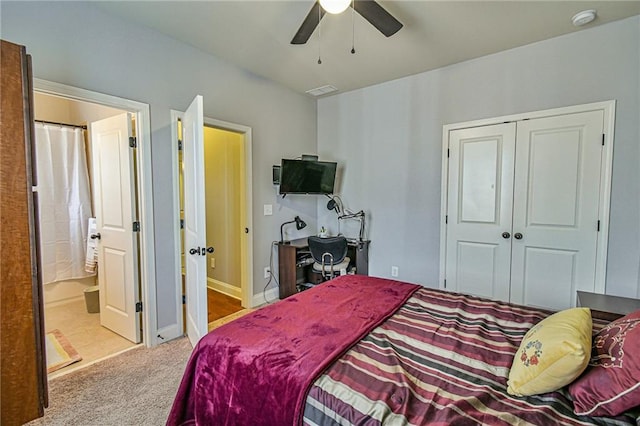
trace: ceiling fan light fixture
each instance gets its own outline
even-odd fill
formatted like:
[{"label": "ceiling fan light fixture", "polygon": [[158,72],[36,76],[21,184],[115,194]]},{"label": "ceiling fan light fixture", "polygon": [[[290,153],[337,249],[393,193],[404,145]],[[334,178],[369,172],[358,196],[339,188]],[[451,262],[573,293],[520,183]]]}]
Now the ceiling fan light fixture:
[{"label": "ceiling fan light fixture", "polygon": [[587,24],[593,21],[596,17],[596,10],[586,10],[579,12],[572,17],[572,22],[574,26],[582,26]]},{"label": "ceiling fan light fixture", "polygon": [[343,12],[348,8],[351,3],[351,0],[319,0],[320,4],[325,11],[332,14],[339,14]]}]

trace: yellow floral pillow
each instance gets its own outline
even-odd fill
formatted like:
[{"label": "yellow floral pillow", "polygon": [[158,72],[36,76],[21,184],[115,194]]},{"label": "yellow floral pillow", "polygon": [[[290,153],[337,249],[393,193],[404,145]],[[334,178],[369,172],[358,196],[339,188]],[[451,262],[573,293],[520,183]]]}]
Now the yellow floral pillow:
[{"label": "yellow floral pillow", "polygon": [[520,396],[540,394],[557,390],[570,383],[585,370],[590,359],[592,330],[591,311],[587,308],[574,308],[558,312],[546,318],[534,326],[526,333],[514,358],[509,375],[507,392],[512,395]]}]

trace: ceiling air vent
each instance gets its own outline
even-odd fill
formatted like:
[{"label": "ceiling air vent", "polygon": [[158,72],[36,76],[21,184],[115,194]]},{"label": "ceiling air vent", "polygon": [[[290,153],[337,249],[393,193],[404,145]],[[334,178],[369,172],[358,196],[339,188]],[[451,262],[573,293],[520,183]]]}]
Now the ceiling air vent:
[{"label": "ceiling air vent", "polygon": [[325,85],[325,86],[320,87],[306,91],[309,94],[316,97],[324,95],[337,91],[337,88],[333,86],[329,85]]}]

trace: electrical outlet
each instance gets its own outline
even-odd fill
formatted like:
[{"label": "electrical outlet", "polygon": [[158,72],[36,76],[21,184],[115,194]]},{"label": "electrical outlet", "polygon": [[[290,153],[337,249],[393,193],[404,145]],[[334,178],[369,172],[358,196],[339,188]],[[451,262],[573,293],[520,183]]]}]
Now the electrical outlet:
[{"label": "electrical outlet", "polygon": [[265,204],[263,205],[264,215],[267,216],[272,215],[273,211],[272,209],[272,205],[270,204]]},{"label": "electrical outlet", "polygon": [[264,278],[267,279],[270,277],[271,272],[270,267],[266,266],[268,267],[264,267]]},{"label": "electrical outlet", "polygon": [[215,264],[215,259],[216,258],[212,257],[210,259],[210,264],[211,268],[215,268],[216,267]]},{"label": "electrical outlet", "polygon": [[391,269],[391,276],[394,277],[398,277],[399,271],[399,270],[398,266],[392,266]]}]

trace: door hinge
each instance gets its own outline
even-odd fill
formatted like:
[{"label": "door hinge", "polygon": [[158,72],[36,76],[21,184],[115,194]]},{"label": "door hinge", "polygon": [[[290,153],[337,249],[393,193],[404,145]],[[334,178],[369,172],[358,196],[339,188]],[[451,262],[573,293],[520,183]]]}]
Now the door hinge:
[{"label": "door hinge", "polygon": [[448,224],[448,215],[445,215],[445,224]]},{"label": "door hinge", "polygon": [[136,312],[142,312],[143,310],[143,305],[141,301],[136,303],[135,308]]},{"label": "door hinge", "polygon": [[444,288],[446,288],[446,279],[444,279]]},{"label": "door hinge", "polygon": [[606,145],[605,144],[605,135],[603,132],[602,137],[602,146]]},{"label": "door hinge", "polygon": [[450,156],[450,149],[447,149],[447,158],[451,157]]},{"label": "door hinge", "polygon": [[133,224],[133,232],[139,232],[140,230],[140,222],[138,221],[134,221]]},{"label": "door hinge", "polygon": [[184,219],[180,219],[180,229],[184,229]]},{"label": "door hinge", "polygon": [[182,295],[182,304],[186,304],[186,295]]},{"label": "door hinge", "polygon": [[132,148],[136,148],[137,146],[137,142],[136,137],[129,137],[129,146]]},{"label": "door hinge", "polygon": [[598,220],[597,223],[597,232],[600,232],[600,220]]},{"label": "door hinge", "polygon": [[183,147],[182,139],[181,141],[179,138],[178,143],[178,150],[181,151],[182,151]]}]

